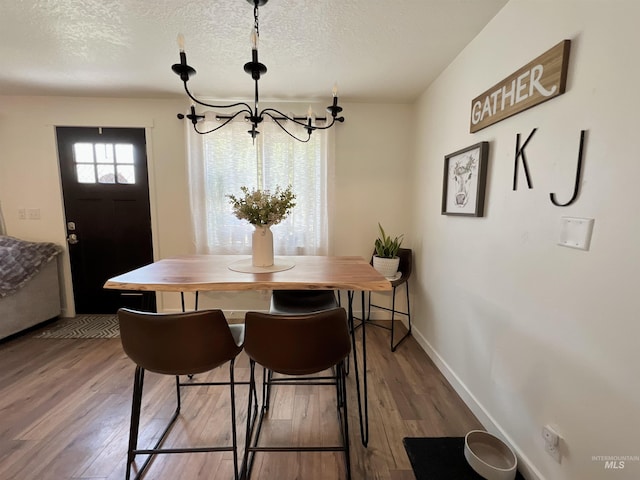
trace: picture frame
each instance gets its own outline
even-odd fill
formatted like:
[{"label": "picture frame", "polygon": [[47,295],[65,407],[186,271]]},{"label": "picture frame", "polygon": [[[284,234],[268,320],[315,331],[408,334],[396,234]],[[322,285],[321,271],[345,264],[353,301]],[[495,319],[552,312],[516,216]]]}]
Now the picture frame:
[{"label": "picture frame", "polygon": [[451,215],[480,217],[484,216],[484,205],[489,148],[489,142],[483,141],[452,153],[444,157],[443,189],[441,215]]}]

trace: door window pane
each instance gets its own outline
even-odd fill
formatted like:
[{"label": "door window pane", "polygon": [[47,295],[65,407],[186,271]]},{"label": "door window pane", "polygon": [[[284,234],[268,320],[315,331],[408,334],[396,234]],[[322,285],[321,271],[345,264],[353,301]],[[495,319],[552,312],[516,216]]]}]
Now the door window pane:
[{"label": "door window pane", "polygon": [[77,179],[79,183],[96,183],[96,180],[94,166],[93,164],[76,164],[76,169]]},{"label": "door window pane", "polygon": [[94,163],[93,149],[93,145],[90,143],[75,143],[74,146],[74,158],[76,163]]},{"label": "door window pane", "polygon": [[133,144],[115,144],[116,158],[116,162],[119,164],[134,164],[133,148]]},{"label": "door window pane", "polygon": [[100,164],[97,166],[98,176],[98,180],[100,184],[109,183],[116,183],[115,173],[113,165],[108,165]]},{"label": "door window pane", "polygon": [[117,182],[121,184],[135,184],[135,174],[133,165],[117,165]]},{"label": "door window pane", "polygon": [[96,143],[95,146],[96,159],[97,163],[114,163],[113,144],[108,144]]},{"label": "door window pane", "polygon": [[96,184],[135,184],[134,148],[133,144],[89,143],[75,143],[73,147],[77,179],[78,183]]}]

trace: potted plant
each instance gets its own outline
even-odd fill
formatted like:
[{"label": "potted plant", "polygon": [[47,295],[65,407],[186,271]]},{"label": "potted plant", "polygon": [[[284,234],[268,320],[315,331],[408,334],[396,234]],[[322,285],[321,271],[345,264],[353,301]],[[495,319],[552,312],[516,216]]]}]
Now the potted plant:
[{"label": "potted plant", "polygon": [[375,253],[373,257],[373,267],[384,276],[388,278],[394,277],[397,273],[400,259],[397,254],[403,240],[403,235],[397,236],[393,239],[387,235],[380,223],[378,223],[380,236],[375,241]]}]

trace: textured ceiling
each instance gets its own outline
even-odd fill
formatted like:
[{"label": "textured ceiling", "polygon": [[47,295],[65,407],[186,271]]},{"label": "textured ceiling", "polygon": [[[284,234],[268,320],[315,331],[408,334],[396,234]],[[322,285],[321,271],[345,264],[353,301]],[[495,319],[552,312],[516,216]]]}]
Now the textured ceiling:
[{"label": "textured ceiling", "polygon": [[[244,63],[250,60],[250,34],[253,23],[253,6],[244,0],[0,0],[0,95],[53,95],[143,97],[175,97],[183,95],[182,84],[169,67],[178,62],[177,33],[184,33],[188,61],[198,72],[189,85],[196,94],[217,98],[250,98],[253,94],[252,80],[243,70]],[[260,61],[268,66],[268,72],[260,81],[261,98],[286,100],[328,98],[334,83],[339,83],[341,101],[407,102],[420,94],[430,83],[485,26],[508,0],[272,0],[260,10]]]}]

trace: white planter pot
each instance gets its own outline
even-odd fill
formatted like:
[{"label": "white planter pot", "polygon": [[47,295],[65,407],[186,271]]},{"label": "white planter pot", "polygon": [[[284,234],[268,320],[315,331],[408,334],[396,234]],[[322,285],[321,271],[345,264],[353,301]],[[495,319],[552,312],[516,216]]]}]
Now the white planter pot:
[{"label": "white planter pot", "polygon": [[273,234],[268,226],[260,226],[256,225],[252,237],[252,262],[253,266],[262,267],[268,267],[274,265],[273,240]]},{"label": "white planter pot", "polygon": [[384,276],[388,278],[394,277],[397,273],[400,259],[399,257],[389,258],[384,258],[376,256],[373,256],[373,267],[380,273]]}]

